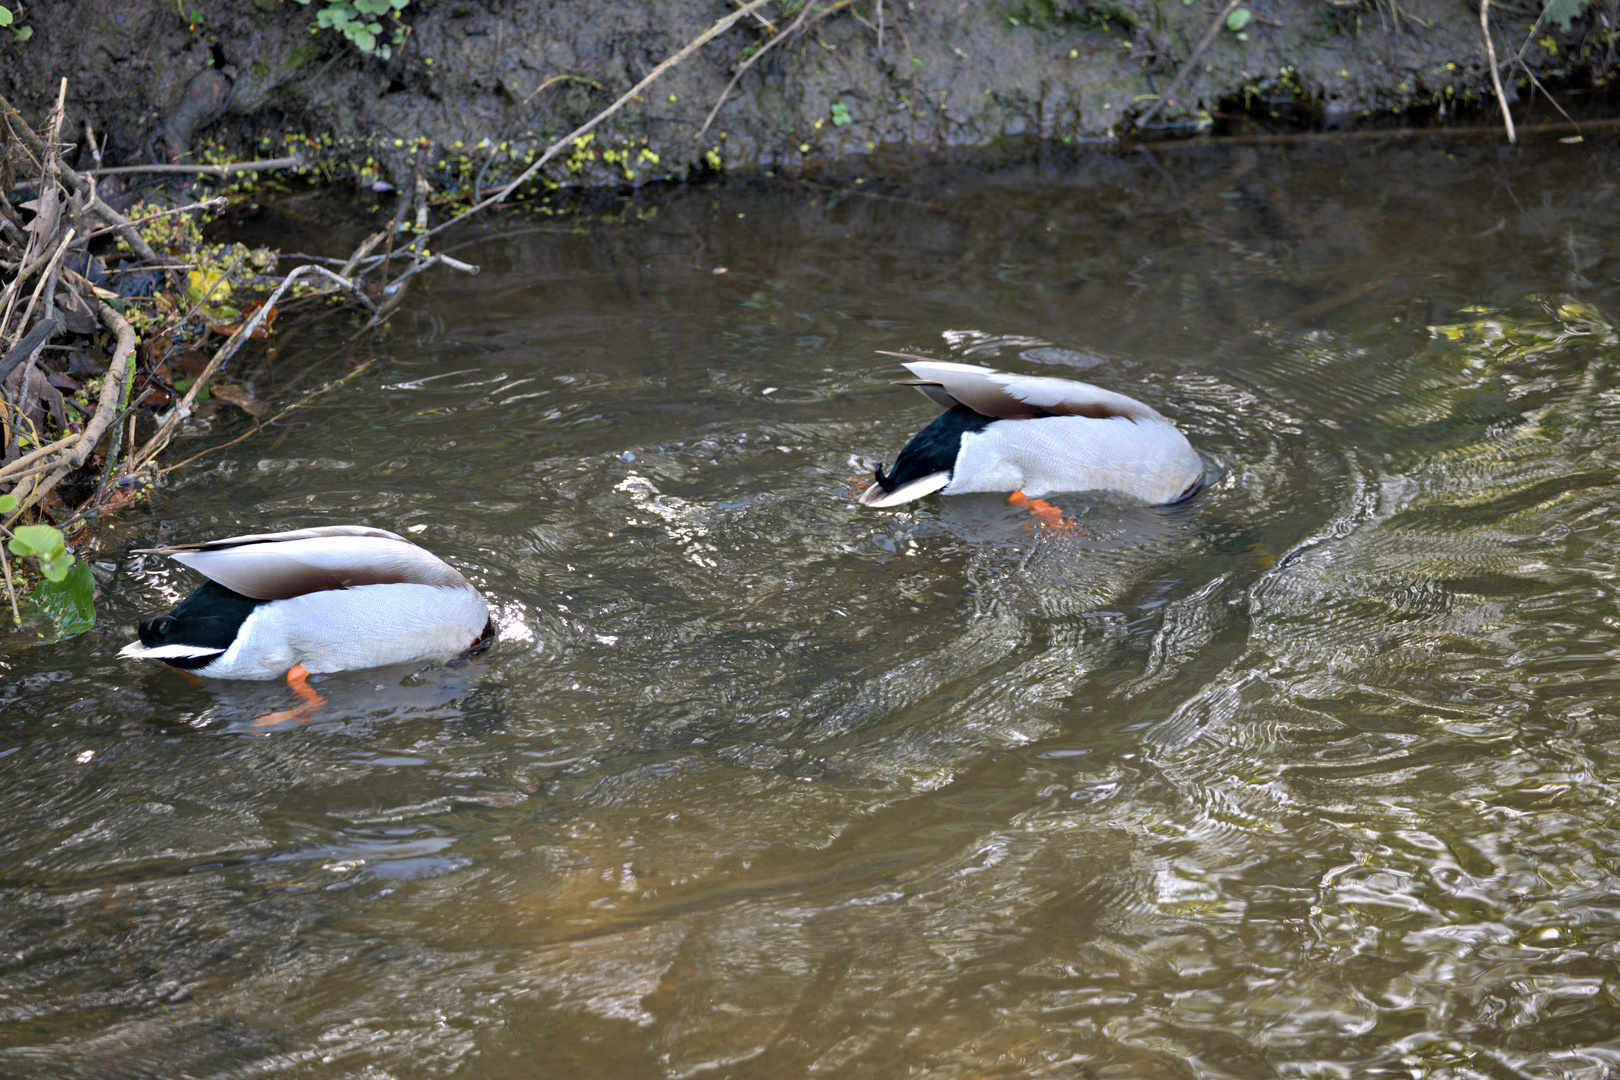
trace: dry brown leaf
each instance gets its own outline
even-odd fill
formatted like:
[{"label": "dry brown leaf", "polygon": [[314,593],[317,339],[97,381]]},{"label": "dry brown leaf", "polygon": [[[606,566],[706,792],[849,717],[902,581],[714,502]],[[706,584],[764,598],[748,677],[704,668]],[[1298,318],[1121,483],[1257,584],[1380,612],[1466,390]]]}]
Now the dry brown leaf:
[{"label": "dry brown leaf", "polygon": [[[220,325],[213,325],[209,328],[225,336],[235,335],[262,305],[262,300],[254,300],[244,304],[239,322]],[[271,307],[260,324],[250,334],[251,339],[263,339],[269,336],[271,327],[277,315],[277,308]]]},{"label": "dry brown leaf", "polygon": [[216,399],[241,409],[254,417],[261,416],[266,410],[266,405],[255,398],[251,390],[241,385],[226,383],[217,383],[210,387],[211,394]]}]

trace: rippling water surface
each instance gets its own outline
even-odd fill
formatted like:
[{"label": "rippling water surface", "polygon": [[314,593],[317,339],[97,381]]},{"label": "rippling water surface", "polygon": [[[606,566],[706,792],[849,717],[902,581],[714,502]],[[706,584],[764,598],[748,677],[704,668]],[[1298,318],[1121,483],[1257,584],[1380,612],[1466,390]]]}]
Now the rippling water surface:
[{"label": "rippling water surface", "polygon": [[[1433,142],[1129,154],[998,171],[645,193],[598,216],[503,219],[456,251],[484,273],[434,279],[380,349],[345,353],[341,333],[299,339],[248,377],[293,396],[377,354],[385,360],[288,421],[177,472],[99,566],[102,619],[93,633],[0,660],[0,1074],[23,1077],[1600,1077],[1620,1075],[1620,538],[1619,149],[1593,141],[1502,150]],[[289,703],[282,684],[190,683],[161,666],[116,661],[135,624],[195,587],[191,573],[129,549],[230,533],[359,521],[409,534],[465,570],[498,612],[499,643],[467,664],[318,677],[328,704],[311,724],[258,733],[253,718]],[[850,496],[937,409],[886,380],[901,374],[883,348],[1083,378],[1135,393],[1178,421],[1211,465],[1212,484],[1188,505],[1155,510],[1095,496],[1058,497],[1079,528],[1047,530],[992,496],[934,497],[898,512],[863,509]],[[244,432],[247,420],[221,411],[177,449],[194,453]]]}]

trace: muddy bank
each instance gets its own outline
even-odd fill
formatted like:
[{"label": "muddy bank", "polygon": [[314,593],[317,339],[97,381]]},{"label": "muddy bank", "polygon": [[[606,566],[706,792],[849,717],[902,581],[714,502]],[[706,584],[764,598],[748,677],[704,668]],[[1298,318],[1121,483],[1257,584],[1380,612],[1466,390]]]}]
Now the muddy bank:
[{"label": "muddy bank", "polygon": [[[592,144],[547,166],[552,181],[638,182],[709,168],[797,169],[826,159],[884,149],[931,152],[1032,136],[1069,142],[1125,133],[1163,98],[1152,124],[1189,127],[1244,109],[1332,124],[1415,108],[1483,113],[1492,92],[1477,6],[1457,0],[1251,0],[1241,32],[1224,26],[1222,4],[1150,0],[863,0],[812,7],[803,32],[779,44],[742,76],[706,132],[703,124],[740,63],[794,19],[768,4],[690,56],[600,130]],[[361,163],[374,154],[382,179],[407,179],[410,146],[429,148],[440,186],[514,176],[539,150],[589,117],[735,7],[724,3],[641,0],[611,5],[411,0],[385,30],[405,32],[386,60],[313,25],[321,4],[132,1],[117,5],[38,0],[11,6],[34,31],[0,66],[0,91],[38,118],[67,76],[73,133],[87,121],[108,139],[109,162],[124,163],[225,154],[255,158],[313,138],[332,161]],[[1492,3],[1492,22],[1509,98],[1524,97],[1527,71],[1541,78],[1599,86],[1614,63],[1620,0],[1595,0],[1563,28],[1534,8]],[[1196,48],[1214,23],[1223,23],[1201,53]]]}]

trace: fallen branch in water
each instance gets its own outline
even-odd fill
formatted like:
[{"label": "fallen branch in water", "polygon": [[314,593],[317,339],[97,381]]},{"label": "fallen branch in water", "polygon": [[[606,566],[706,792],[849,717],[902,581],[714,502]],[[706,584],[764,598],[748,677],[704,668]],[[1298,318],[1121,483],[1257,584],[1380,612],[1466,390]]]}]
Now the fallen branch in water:
[{"label": "fallen branch in water", "polygon": [[189,415],[196,399],[209,381],[252,335],[264,321],[285,292],[297,279],[310,273],[324,276],[344,288],[364,307],[375,314],[377,307],[357,283],[317,265],[307,264],[293,269],[251,316],[240,324],[200,373],[183,398],[173,406],[161,422],[158,430],[137,453],[133,452],[125,473],[130,474],[138,472],[155,458],[169,442],[178,426]]},{"label": "fallen branch in water", "polygon": [[[1212,146],[1249,146],[1423,138],[1469,138],[1498,133],[1498,126],[1465,125],[1440,127],[1378,128],[1323,132],[1284,132],[1255,135],[1219,136],[1196,139],[1162,139],[1139,143],[1138,147],[1163,152],[1192,149],[1206,149]],[[1550,122],[1516,127],[1517,135],[1577,135],[1584,131],[1620,129],[1620,118],[1611,118],[1582,121],[1579,125],[1569,122]]]},{"label": "fallen branch in water", "polygon": [[256,422],[250,429],[232,440],[211,447],[174,464],[163,467],[158,471],[163,475],[193,462],[206,455],[238,444],[316,398],[351,381],[365,370],[379,362],[381,358],[374,358],[364,362],[345,375],[308,394],[287,406],[268,419]]}]

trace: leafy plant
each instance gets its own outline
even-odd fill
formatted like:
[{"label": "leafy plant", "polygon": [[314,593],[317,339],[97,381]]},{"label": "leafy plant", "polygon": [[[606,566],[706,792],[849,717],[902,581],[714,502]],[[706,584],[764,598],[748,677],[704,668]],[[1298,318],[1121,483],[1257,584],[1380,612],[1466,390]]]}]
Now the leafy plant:
[{"label": "leafy plant", "polygon": [[[30,597],[32,607],[55,627],[55,637],[84,632],[94,624],[94,579],[87,564],[77,561],[66,551],[64,534],[53,526],[26,525],[15,528],[7,547],[12,554],[33,562],[43,578]],[[11,513],[20,502],[14,494],[0,495],[0,514]],[[7,588],[12,587],[7,567]]]},{"label": "leafy plant", "polygon": [[[389,58],[393,47],[402,43],[405,36],[404,25],[395,25],[390,42],[380,42],[386,28],[377,19],[388,16],[396,16],[408,6],[410,0],[320,0],[321,5],[316,14],[316,22],[312,29],[335,29],[365,54],[385,59]],[[297,0],[304,6],[310,5],[314,0]]]},{"label": "leafy plant", "polygon": [[[8,545],[10,553],[35,561],[44,577],[51,582],[59,582],[65,579],[75,560],[65,549],[65,538],[61,531],[51,526],[39,525],[29,525],[16,528]],[[11,500],[15,503],[15,496],[6,496]]]},{"label": "leafy plant", "polygon": [[830,104],[830,117],[834,127],[840,127],[849,124],[852,120],[850,109],[846,103],[841,101]]},{"label": "leafy plant", "polygon": [[1571,20],[1582,12],[1588,5],[1588,0],[1546,0],[1544,7],[1547,20],[1558,25],[1561,31],[1568,32]]},{"label": "leafy plant", "polygon": [[[14,13],[6,6],[0,4],[0,28],[9,28],[13,26],[15,18]],[[29,25],[18,27],[12,30],[14,41],[20,43],[28,40],[33,34],[33,27]]]},{"label": "leafy plant", "polygon": [[94,627],[95,617],[94,595],[95,591],[94,577],[87,563],[75,562],[60,581],[47,580],[40,583],[30,598],[33,607],[52,624],[57,638],[85,632]]}]

